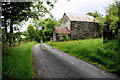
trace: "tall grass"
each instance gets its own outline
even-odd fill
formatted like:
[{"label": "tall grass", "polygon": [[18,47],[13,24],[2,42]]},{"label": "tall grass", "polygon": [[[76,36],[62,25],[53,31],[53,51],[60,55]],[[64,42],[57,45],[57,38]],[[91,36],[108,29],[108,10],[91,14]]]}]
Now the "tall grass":
[{"label": "tall grass", "polygon": [[32,64],[32,54],[31,50],[32,46],[36,44],[35,42],[31,42],[27,43],[23,45],[21,45],[17,47],[9,47],[3,46],[2,50],[3,52],[3,56],[2,60],[3,58],[2,64],[2,68],[3,78],[33,78],[34,76],[34,74]]},{"label": "tall grass", "polygon": [[118,47],[118,41],[116,40],[110,41],[109,43],[105,44],[104,45],[102,39],[98,38],[100,39],[89,39],[74,41],[58,42],[52,42],[46,43],[49,45],[60,50],[69,54],[77,57],[91,63],[96,65],[111,72],[119,73],[120,71],[120,51]]}]

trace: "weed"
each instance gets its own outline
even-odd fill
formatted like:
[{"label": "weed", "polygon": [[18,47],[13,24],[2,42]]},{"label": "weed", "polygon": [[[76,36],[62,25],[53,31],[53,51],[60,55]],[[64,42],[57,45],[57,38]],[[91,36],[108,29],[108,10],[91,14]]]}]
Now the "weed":
[{"label": "weed", "polygon": [[48,53],[48,55],[53,55],[53,53]]},{"label": "weed", "polygon": [[47,49],[41,45],[40,46],[43,50]]}]

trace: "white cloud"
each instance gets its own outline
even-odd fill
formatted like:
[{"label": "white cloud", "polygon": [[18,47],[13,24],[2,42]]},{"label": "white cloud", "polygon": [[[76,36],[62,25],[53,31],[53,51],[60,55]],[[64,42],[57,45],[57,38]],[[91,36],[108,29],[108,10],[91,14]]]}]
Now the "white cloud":
[{"label": "white cloud", "polygon": [[105,14],[105,8],[103,8],[114,2],[114,0],[69,0],[71,1],[63,0],[58,0],[58,1],[55,5],[55,6],[51,12],[56,18],[60,18],[64,15],[62,14],[66,12],[78,13],[85,14],[89,12],[99,11],[100,13]]}]

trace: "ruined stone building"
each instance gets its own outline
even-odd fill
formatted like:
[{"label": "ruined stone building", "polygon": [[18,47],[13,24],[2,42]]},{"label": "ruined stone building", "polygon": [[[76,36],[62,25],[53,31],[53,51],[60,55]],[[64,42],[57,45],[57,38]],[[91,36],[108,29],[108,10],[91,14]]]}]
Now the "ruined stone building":
[{"label": "ruined stone building", "polygon": [[64,35],[69,35],[70,39],[79,39],[94,38],[99,37],[100,33],[99,30],[99,26],[97,22],[95,22],[93,17],[92,16],[84,15],[69,13],[64,13],[60,27],[54,27],[53,38],[55,41],[62,41],[64,39]]}]

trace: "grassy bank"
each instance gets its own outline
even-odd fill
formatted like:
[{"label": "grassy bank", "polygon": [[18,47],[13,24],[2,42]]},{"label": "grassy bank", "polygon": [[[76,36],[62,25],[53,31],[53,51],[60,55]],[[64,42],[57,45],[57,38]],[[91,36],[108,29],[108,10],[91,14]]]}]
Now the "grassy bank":
[{"label": "grassy bank", "polygon": [[117,40],[110,41],[109,43],[105,44],[103,44],[102,39],[87,39],[85,40],[72,41],[60,42],[48,42],[47,44],[62,51],[74,56],[75,56],[86,61],[96,65],[102,68],[103,69],[107,70],[111,72],[119,73],[120,71],[120,51],[118,47],[118,43]]},{"label": "grassy bank", "polygon": [[34,76],[34,74],[32,64],[32,46],[36,44],[36,42],[30,42],[25,44],[24,44],[17,47],[7,47],[4,45],[3,44],[2,51],[2,57],[3,55],[2,62],[2,68],[3,78],[33,78]]}]

